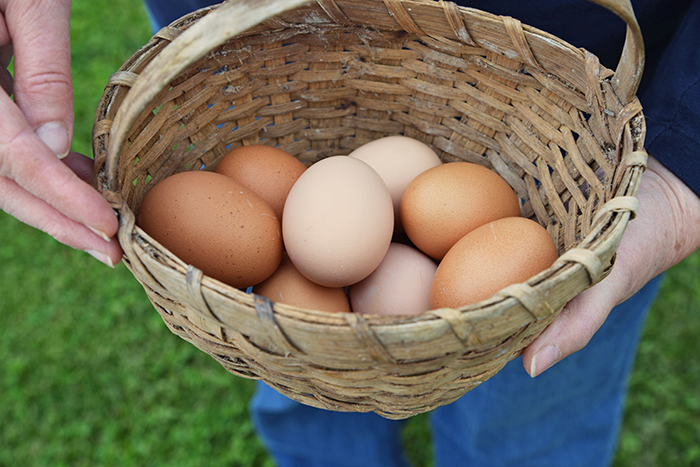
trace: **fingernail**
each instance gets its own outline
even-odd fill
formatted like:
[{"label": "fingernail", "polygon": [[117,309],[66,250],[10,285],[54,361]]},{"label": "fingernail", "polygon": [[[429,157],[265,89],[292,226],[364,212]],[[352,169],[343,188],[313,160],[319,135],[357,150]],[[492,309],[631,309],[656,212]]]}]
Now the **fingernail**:
[{"label": "fingernail", "polygon": [[540,350],[532,359],[530,371],[530,376],[533,378],[537,376],[555,364],[560,359],[560,351],[555,345],[549,345]]},{"label": "fingernail", "polygon": [[105,264],[111,268],[114,268],[114,264],[109,256],[101,252],[94,250],[86,250],[86,252],[102,263]]},{"label": "fingernail", "polygon": [[92,231],[94,233],[99,236],[107,242],[111,242],[109,241],[111,240],[109,236],[100,230],[99,230],[88,225],[85,226]]},{"label": "fingernail", "polygon": [[59,159],[66,157],[70,150],[70,143],[68,131],[65,125],[59,122],[50,122],[43,125],[36,130],[37,136],[57,155]]}]

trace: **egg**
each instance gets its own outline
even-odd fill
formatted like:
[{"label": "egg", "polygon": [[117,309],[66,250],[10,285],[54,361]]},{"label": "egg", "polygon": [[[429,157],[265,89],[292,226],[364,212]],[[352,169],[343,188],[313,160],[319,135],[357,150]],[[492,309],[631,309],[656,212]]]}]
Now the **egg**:
[{"label": "egg", "polygon": [[332,312],[347,312],[351,310],[350,303],[344,288],[331,288],[322,286],[311,281],[304,276],[300,274],[287,255],[285,254],[279,267],[268,279],[253,287],[253,293],[266,297],[273,301],[308,309]]},{"label": "egg", "polygon": [[329,287],[344,287],[360,281],[369,275],[382,261],[390,245],[393,232],[393,207],[391,197],[385,184],[377,172],[361,160],[346,156],[331,156],[313,164],[299,178],[290,191],[285,205],[282,223],[282,230],[285,246],[291,260],[301,273],[314,282]]},{"label": "egg", "polygon": [[433,260],[415,248],[401,243],[392,243],[385,257],[376,270],[363,280],[349,287],[350,302],[353,311],[360,314],[399,315],[417,315],[430,309],[430,293],[431,285],[437,266]]},{"label": "egg", "polygon": [[238,147],[228,152],[216,166],[215,172],[228,176],[247,187],[261,197],[271,206],[277,217],[281,219],[286,198],[291,188],[302,173],[306,170],[306,166],[296,158],[281,149],[264,145],[249,145]]},{"label": "egg", "polygon": [[500,290],[512,284],[523,282],[551,266],[558,256],[557,249],[550,235],[538,222],[522,217],[509,217],[490,222],[472,231],[457,242],[448,252],[439,264],[431,286],[430,303],[432,309],[444,307],[459,308],[488,298]]},{"label": "egg", "polygon": [[382,178],[386,184],[392,197],[395,219],[395,233],[402,233],[403,231],[400,219],[400,204],[403,193],[409,183],[419,174],[428,169],[443,164],[437,154],[426,144],[412,138],[400,135],[396,135],[378,139],[365,144],[351,152],[348,156],[357,158],[369,164]]},{"label": "egg", "polygon": [[519,216],[520,212],[519,202],[515,193],[505,180],[496,173],[478,164],[466,162],[450,162],[427,170],[418,175],[409,183],[402,197],[400,212],[402,224],[408,237],[419,249],[433,258],[440,260],[455,243],[466,234],[478,227],[501,218]]},{"label": "egg", "polygon": [[235,287],[247,287],[261,282],[272,274],[281,262],[283,247],[280,231],[280,223],[271,207],[260,197],[243,185],[224,175],[206,171],[190,171],[173,175],[156,184],[145,196],[138,213],[137,223],[144,231],[186,263],[194,266],[207,275]]}]

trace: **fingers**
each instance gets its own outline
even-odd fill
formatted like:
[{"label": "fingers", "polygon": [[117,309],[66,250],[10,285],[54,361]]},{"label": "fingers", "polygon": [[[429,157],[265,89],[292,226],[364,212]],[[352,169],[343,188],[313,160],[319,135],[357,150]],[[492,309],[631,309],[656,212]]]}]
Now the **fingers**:
[{"label": "fingers", "polygon": [[67,165],[63,163],[38,139],[21,112],[7,95],[0,94],[0,114],[5,117],[0,122],[0,175],[16,183],[35,197],[39,198],[70,219],[86,226],[106,238],[110,238],[116,234],[118,223],[113,211],[105,199],[94,189],[79,178]]},{"label": "fingers", "polygon": [[70,68],[70,39],[69,34],[70,2],[66,0],[28,0],[8,4],[5,11],[5,23],[12,41],[15,58],[14,96],[28,123],[46,145],[59,157],[65,156],[70,149],[73,127],[73,103],[72,82]]},{"label": "fingers", "polygon": [[[654,277],[647,277],[649,268],[643,264],[644,258],[634,247],[636,241],[640,241],[640,227],[647,222],[640,209],[640,223],[630,223],[617,252],[616,262],[609,276],[594,286],[578,295],[567,304],[555,321],[523,351],[523,364],[531,377],[535,377],[566,357],[585,347],[593,336],[601,327],[614,307],[629,297],[648,280]],[[651,236],[656,235],[654,227],[650,227]]]},{"label": "fingers", "polygon": [[[87,251],[105,264],[114,265],[121,259],[122,252],[114,236],[118,227],[116,217],[105,199],[85,181],[91,180],[91,169],[83,156],[73,152],[63,164],[56,156],[63,157],[69,154],[73,128],[73,99],[70,66],[70,45],[69,34],[70,0],[0,0],[0,116],[0,207],[21,221],[45,231],[59,241],[74,248]],[[6,69],[14,53],[14,81]],[[14,100],[9,97],[14,92]]]},{"label": "fingers", "polygon": [[2,0],[0,0],[0,64],[3,64],[2,60],[7,60],[5,66],[9,64],[9,60],[2,51],[3,47],[11,43],[10,35],[4,18],[3,13],[5,7],[3,4]]},{"label": "fingers", "polygon": [[[118,244],[112,237],[117,233],[118,223],[113,211],[105,199],[86,182],[92,176],[82,155],[71,154],[64,164],[56,156],[62,157],[69,154],[73,128],[73,98],[70,68],[70,45],[69,34],[70,0],[0,0],[0,66],[5,72],[0,75],[0,172],[0,207],[21,221],[45,231],[62,243],[86,251],[107,264],[113,265],[120,260],[122,254]],[[14,52],[14,86],[5,69]],[[9,92],[14,92],[14,100],[9,97]]]},{"label": "fingers", "polygon": [[115,237],[106,241],[87,227],[68,218],[44,201],[30,194],[12,180],[0,176],[0,208],[20,221],[44,231],[60,242],[76,249],[84,250],[97,259],[111,267],[118,263],[122,256],[122,251]]},{"label": "fingers", "polygon": [[[654,276],[650,276],[650,271],[654,268],[652,259],[647,249],[640,250],[636,247],[645,243],[649,246],[656,245],[661,235],[658,224],[650,223],[649,211],[651,206],[645,205],[639,212],[637,218],[629,224],[618,249],[615,264],[609,276],[591,288],[581,293],[566,305],[558,318],[523,351],[523,363],[526,370],[534,378],[561,360],[583,348],[603,324],[609,314],[614,307],[632,295]],[[662,248],[659,242],[659,252]]]}]

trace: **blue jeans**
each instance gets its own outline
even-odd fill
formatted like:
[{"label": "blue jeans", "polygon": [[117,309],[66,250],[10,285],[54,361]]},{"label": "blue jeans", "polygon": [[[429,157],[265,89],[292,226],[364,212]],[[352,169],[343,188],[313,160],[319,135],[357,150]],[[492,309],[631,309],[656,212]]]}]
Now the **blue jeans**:
[{"label": "blue jeans", "polygon": [[[615,452],[629,378],[646,315],[657,294],[661,280],[660,276],[649,283],[632,298],[615,308],[599,331],[585,348],[567,358],[534,379],[526,373],[519,358],[507,364],[502,371],[452,404],[434,410],[430,415],[435,467],[493,467],[497,466],[580,467],[609,466]],[[280,467],[405,467],[409,465],[403,454],[400,432],[403,422],[385,419],[375,414],[340,413],[309,407],[289,399],[260,382],[250,407],[257,432]]]}]

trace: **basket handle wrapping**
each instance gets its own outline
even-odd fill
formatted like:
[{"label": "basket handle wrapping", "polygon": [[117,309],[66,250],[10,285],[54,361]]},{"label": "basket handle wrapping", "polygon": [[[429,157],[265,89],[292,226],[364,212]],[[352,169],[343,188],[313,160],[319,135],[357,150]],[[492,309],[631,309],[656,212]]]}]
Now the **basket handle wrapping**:
[{"label": "basket handle wrapping", "polygon": [[627,104],[633,100],[635,96],[640,83],[645,62],[645,52],[643,39],[640,27],[638,23],[630,0],[588,0],[594,3],[598,4],[613,12],[627,24],[626,38],[621,57],[612,80],[612,85],[623,104]]}]

